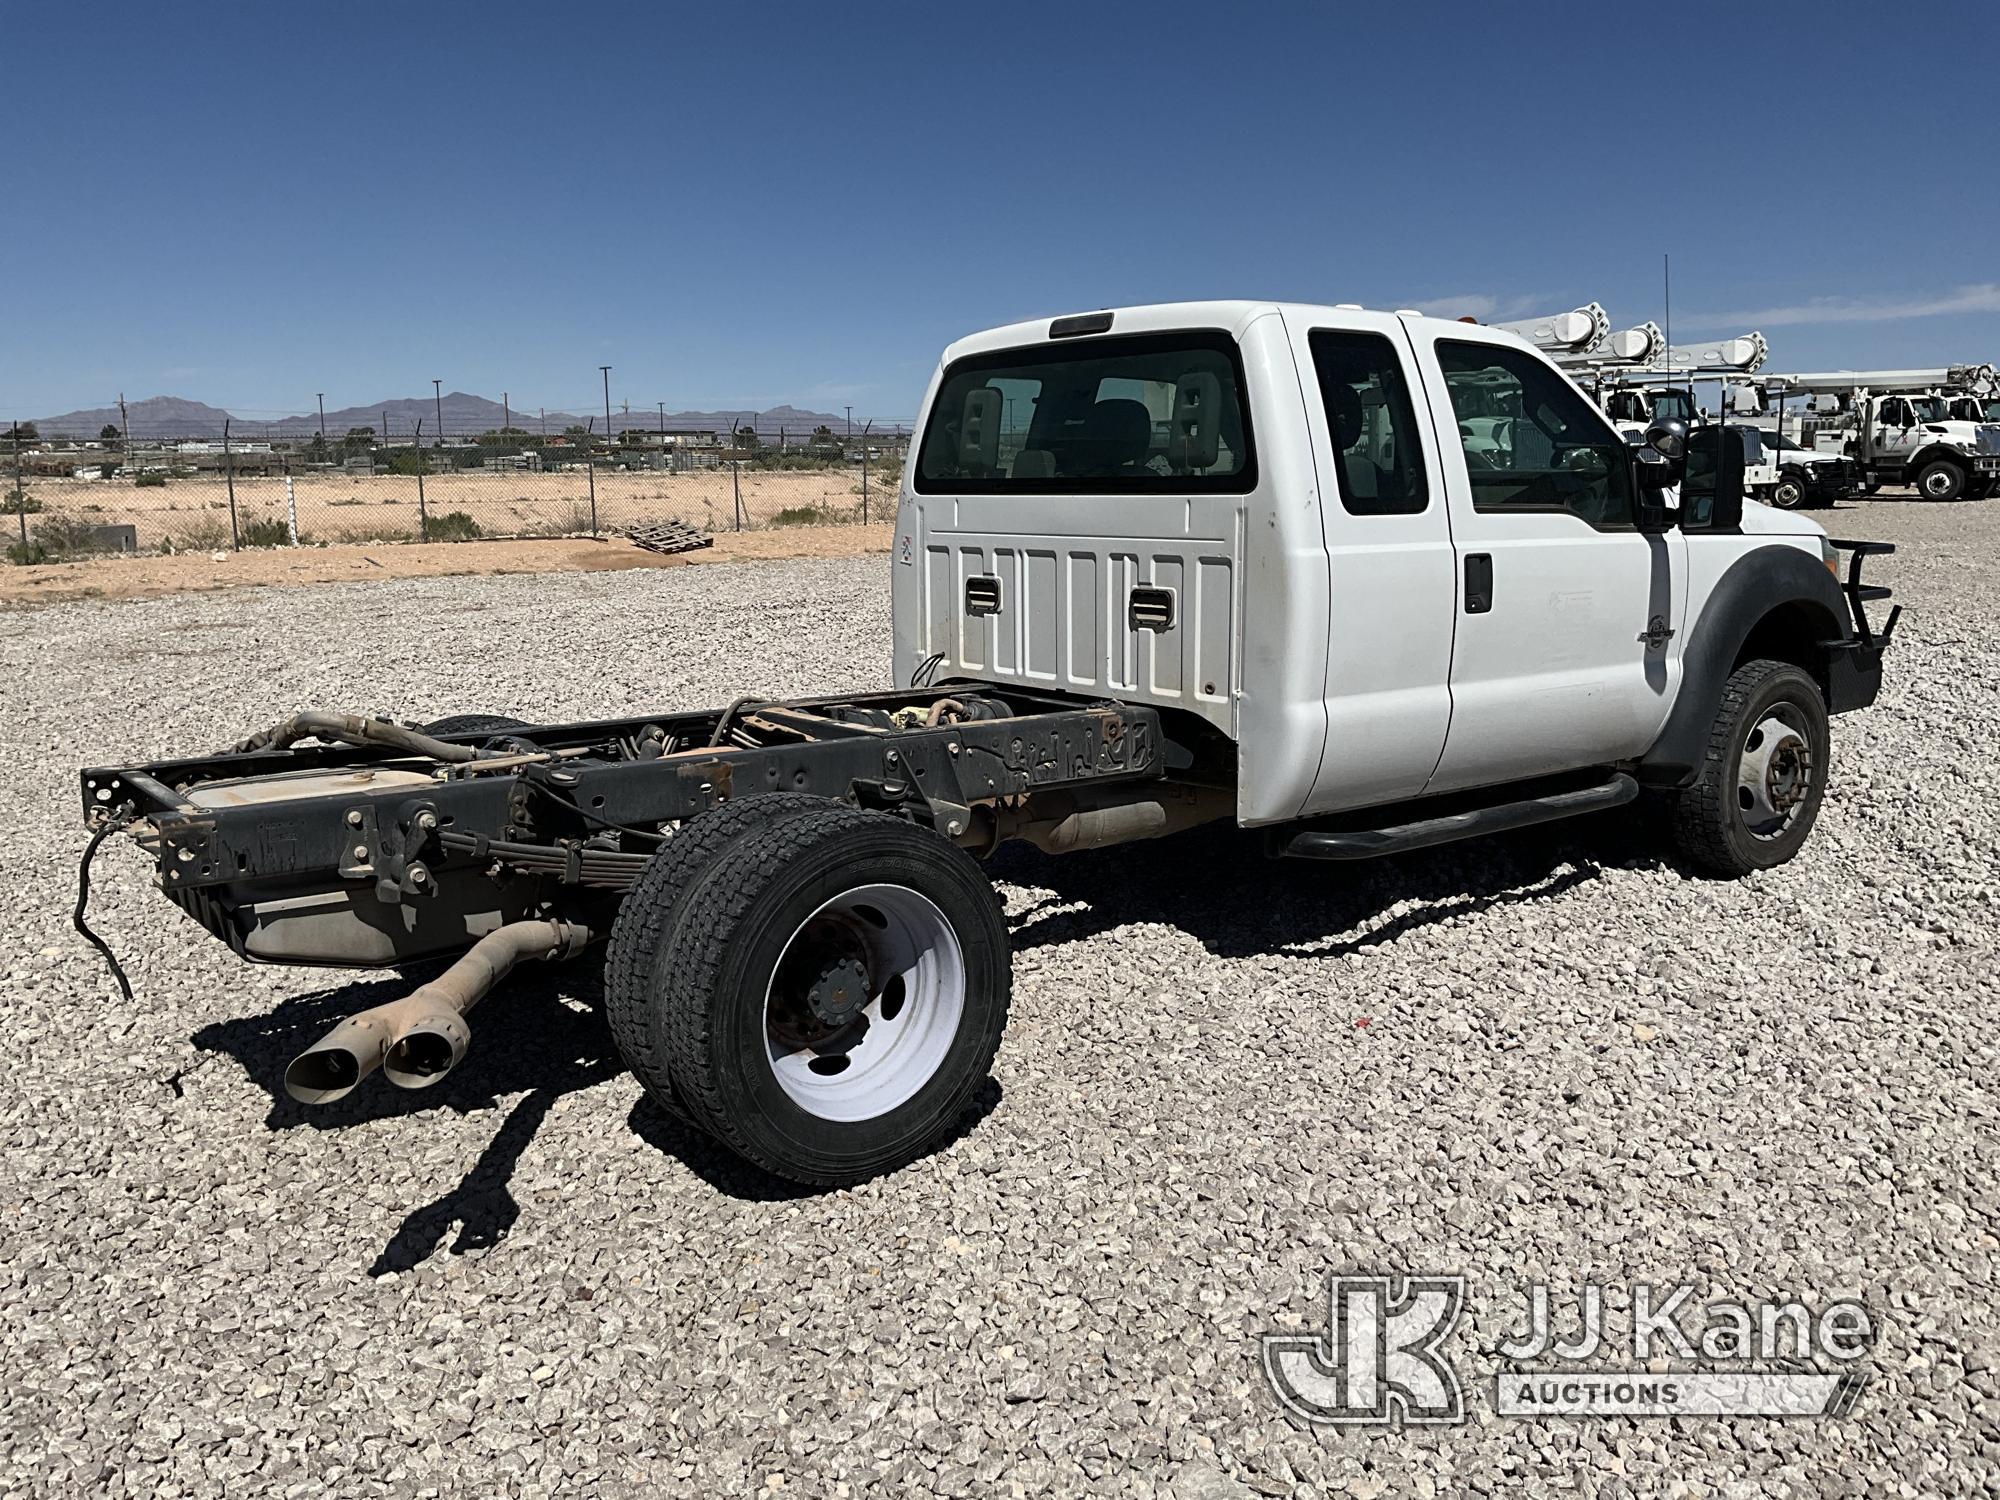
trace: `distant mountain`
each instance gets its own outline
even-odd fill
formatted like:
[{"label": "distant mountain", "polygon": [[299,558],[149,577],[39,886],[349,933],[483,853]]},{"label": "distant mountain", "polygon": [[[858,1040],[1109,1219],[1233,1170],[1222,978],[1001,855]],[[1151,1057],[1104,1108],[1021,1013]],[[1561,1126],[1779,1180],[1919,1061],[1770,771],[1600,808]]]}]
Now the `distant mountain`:
[{"label": "distant mountain", "polygon": [[[86,409],[35,420],[41,435],[95,439],[105,425],[128,427],[133,439],[221,439],[226,419],[233,435],[249,439],[308,437],[321,429],[318,412],[269,419],[233,417],[226,410],[180,397],[158,396],[128,403],[125,418],[116,406]],[[444,432],[449,437],[471,436],[501,427],[504,418],[533,434],[559,435],[570,424],[602,429],[604,413],[528,412],[463,391],[436,398],[399,398],[327,411],[324,422],[329,437],[344,436],[352,427],[373,427],[378,436],[407,437],[421,421],[426,438],[437,432],[441,407]],[[749,409],[669,412],[663,418],[667,429],[734,430],[752,422],[761,436],[804,436],[822,424],[842,435],[848,429],[845,416],[782,405],[760,411]],[[658,412],[612,409],[612,431],[656,428],[663,420]]]},{"label": "distant mountain", "polygon": [[[169,396],[159,396],[128,403],[129,431],[133,438],[192,437],[222,437],[222,424],[230,413],[195,400]],[[45,437],[63,436],[96,439],[104,426],[122,427],[126,419],[116,405],[71,412],[59,417],[36,419],[36,428]],[[242,430],[243,424],[238,422],[235,430]]]}]

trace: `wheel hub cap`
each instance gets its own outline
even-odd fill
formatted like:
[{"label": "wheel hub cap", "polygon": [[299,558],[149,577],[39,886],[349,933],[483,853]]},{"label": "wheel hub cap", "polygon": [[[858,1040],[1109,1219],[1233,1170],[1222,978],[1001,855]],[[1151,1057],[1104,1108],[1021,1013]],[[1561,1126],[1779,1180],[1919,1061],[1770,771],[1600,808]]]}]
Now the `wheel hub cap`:
[{"label": "wheel hub cap", "polygon": [[844,1026],[858,1016],[871,997],[869,978],[865,964],[856,958],[842,958],[827,964],[808,989],[807,1003],[815,1017],[825,1026],[832,1028]]},{"label": "wheel hub cap", "polygon": [[1771,838],[1782,834],[1796,818],[1811,791],[1813,766],[1810,746],[1803,732],[1777,709],[1759,720],[1747,738],[1739,766],[1738,805],[1748,829],[1756,837]]}]

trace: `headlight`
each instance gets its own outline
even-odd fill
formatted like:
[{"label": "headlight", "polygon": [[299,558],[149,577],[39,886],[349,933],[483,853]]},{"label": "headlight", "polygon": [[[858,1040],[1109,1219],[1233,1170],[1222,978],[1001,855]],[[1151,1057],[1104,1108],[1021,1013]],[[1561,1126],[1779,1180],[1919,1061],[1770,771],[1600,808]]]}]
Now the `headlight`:
[{"label": "headlight", "polygon": [[1839,564],[1839,552],[1825,535],[1819,537],[1819,547],[1824,565],[1837,581],[1840,575]]}]

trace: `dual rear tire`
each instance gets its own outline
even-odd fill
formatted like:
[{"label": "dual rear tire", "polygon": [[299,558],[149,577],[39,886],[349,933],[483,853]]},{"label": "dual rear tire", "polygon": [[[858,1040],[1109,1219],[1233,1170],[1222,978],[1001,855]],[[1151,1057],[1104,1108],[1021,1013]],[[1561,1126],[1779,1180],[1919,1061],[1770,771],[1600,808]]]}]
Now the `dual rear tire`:
[{"label": "dual rear tire", "polygon": [[651,1096],[670,1112],[769,1172],[816,1186],[842,1186],[888,1172],[933,1150],[948,1137],[987,1076],[1004,1027],[1011,989],[1008,939],[997,895],[976,861],[941,837],[901,819],[812,797],[773,793],[725,805],[690,821],[660,850],[622,906],[606,955],[605,1008],[621,1054]]}]

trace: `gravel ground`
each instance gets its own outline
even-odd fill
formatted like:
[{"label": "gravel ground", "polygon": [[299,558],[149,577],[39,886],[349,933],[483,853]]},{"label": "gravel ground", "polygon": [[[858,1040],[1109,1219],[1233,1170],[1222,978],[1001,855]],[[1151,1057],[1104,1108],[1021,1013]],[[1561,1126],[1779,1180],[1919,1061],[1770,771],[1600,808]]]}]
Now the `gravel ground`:
[{"label": "gravel ground", "polygon": [[[1965,1494],[1996,1485],[1995,949],[2000,506],[1844,506],[1836,530],[1905,544],[1877,573],[1910,608],[1881,705],[1835,724],[1835,783],[1816,837],[1794,865],[1741,885],[1688,878],[1623,822],[1575,826],[1344,871],[1265,864],[1248,843],[1201,833],[1136,854],[1001,858],[1017,952],[1015,1013],[982,1114],[940,1154],[864,1188],[814,1196],[754,1175],[654,1113],[615,1059],[588,968],[523,975],[478,1013],[469,1061],[430,1094],[375,1087],[311,1115],[282,1100],[283,1063],[338,1016],[392,993],[376,978],[242,966],[150,891],[136,850],[107,850],[96,911],[140,992],[128,1008],[69,928],[79,764],[207,749],[305,705],[572,715],[879,684],[889,629],[883,558],[559,577],[443,578],[55,608],[0,618],[0,689],[17,748],[0,769],[16,894],[0,1006],[10,1085],[0,1099],[0,1487],[66,1495],[1004,1493],[1449,1495],[1525,1484],[1530,1493]],[[1492,1347],[1517,1321],[1526,1282],[1587,1279],[1693,1283],[1710,1296],[1860,1297],[1879,1325],[1860,1406],[1841,1420],[1512,1420],[1492,1415]],[[1470,1306],[1451,1346],[1468,1381],[1469,1425],[1391,1433],[1292,1426],[1258,1375],[1256,1334],[1318,1319],[1329,1271],[1463,1272]]]}]

